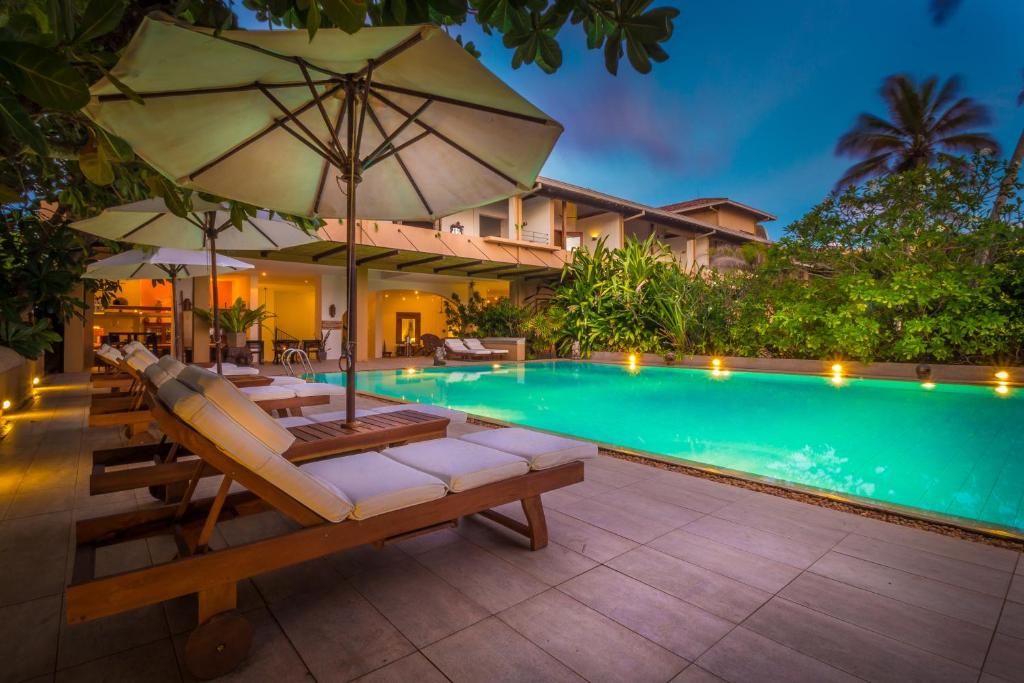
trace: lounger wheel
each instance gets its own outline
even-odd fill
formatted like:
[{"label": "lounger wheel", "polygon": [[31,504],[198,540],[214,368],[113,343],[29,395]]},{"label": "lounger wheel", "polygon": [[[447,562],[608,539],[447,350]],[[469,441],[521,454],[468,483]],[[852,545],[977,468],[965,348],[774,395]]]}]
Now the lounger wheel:
[{"label": "lounger wheel", "polygon": [[201,680],[209,680],[226,674],[237,668],[247,656],[252,642],[252,627],[250,622],[236,612],[230,611],[215,615],[199,626],[188,636],[185,646],[185,665],[190,674]]}]

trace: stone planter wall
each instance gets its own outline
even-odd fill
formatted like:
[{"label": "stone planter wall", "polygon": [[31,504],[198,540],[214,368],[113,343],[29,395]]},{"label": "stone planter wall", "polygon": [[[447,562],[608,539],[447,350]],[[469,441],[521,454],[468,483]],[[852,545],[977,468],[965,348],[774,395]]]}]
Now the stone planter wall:
[{"label": "stone planter wall", "polygon": [[17,409],[31,397],[33,389],[33,378],[42,376],[44,367],[42,358],[35,360],[28,360],[7,347],[0,347],[0,406],[6,401],[11,401],[11,410]]},{"label": "stone planter wall", "polygon": [[[722,369],[793,374],[830,375],[835,360],[815,360],[735,357],[731,356],[720,356]],[[955,365],[927,363],[931,370],[931,381],[938,382],[973,384],[992,384],[996,382],[995,372],[1006,371],[1009,375],[1009,384],[1024,385],[1024,368],[975,365]],[[918,363],[903,363],[881,362],[868,364],[852,361],[840,361],[843,367],[843,375],[851,377],[919,381],[916,371]],[[712,356],[678,356],[672,366],[711,369]],[[630,354],[614,352],[594,352],[590,359],[597,362],[626,363]],[[636,354],[638,363],[642,365],[665,366],[664,356],[656,354]]]}]

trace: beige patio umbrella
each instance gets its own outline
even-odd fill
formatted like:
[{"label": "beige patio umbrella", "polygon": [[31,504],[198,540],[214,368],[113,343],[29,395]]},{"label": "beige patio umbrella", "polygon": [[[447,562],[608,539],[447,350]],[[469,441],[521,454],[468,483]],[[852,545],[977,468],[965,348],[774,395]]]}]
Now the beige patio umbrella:
[{"label": "beige patio umbrella", "polygon": [[276,250],[317,241],[317,237],[308,234],[291,222],[262,216],[244,218],[241,230],[233,225],[227,205],[193,198],[191,211],[184,217],[176,216],[167,208],[162,199],[150,199],[106,209],[96,216],[73,223],[75,229],[107,239],[135,244],[191,250],[205,250],[209,253],[210,275],[213,289],[212,306],[216,370],[221,373],[219,304],[217,300],[217,274],[221,269],[218,262],[217,248],[232,250]]},{"label": "beige patio umbrella", "polygon": [[[173,342],[172,355],[182,360],[182,350],[177,287],[177,280],[211,275],[214,269],[211,264],[214,255],[207,251],[156,248],[152,249],[134,249],[120,253],[88,265],[82,277],[93,279],[128,280],[147,280],[170,279],[172,291],[172,312]],[[230,273],[255,268],[252,264],[221,255],[217,260],[216,269],[218,273]]]},{"label": "beige patio umbrella", "polygon": [[138,155],[181,185],[292,214],[347,218],[348,341],[347,414],[353,420],[355,392],[355,269],[355,219],[430,220],[529,190],[563,128],[496,77],[437,26],[366,27],[351,36],[338,29],[321,29],[311,41],[305,31],[223,31],[219,33],[150,17],[144,21],[111,73],[146,103],[138,105],[105,78],[94,84],[86,113],[101,126],[130,142]]}]

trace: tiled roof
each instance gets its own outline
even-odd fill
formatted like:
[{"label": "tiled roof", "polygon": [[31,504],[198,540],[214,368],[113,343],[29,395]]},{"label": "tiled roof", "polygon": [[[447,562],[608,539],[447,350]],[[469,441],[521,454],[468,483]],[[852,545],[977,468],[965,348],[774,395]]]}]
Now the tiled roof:
[{"label": "tiled roof", "polygon": [[742,209],[758,216],[763,220],[776,220],[776,216],[747,205],[731,200],[726,197],[715,197],[711,198],[698,198],[675,203],[659,207],[663,210],[675,213],[682,212],[726,204]]}]

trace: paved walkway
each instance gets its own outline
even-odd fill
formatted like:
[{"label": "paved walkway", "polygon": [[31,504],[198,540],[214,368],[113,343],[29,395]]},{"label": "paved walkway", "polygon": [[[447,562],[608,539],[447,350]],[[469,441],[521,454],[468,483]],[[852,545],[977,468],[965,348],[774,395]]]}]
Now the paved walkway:
[{"label": "paved walkway", "polygon": [[[528,552],[520,539],[485,521],[463,520],[459,527],[377,550],[362,548],[255,578],[240,586],[240,607],[256,627],[252,656],[231,680],[262,681],[544,681],[912,681],[1024,681],[1024,565],[1018,552],[975,544],[610,458],[588,464],[585,482],[545,496],[552,543],[542,551]],[[195,601],[184,599],[70,627],[62,622],[62,590],[71,565],[73,520],[154,504],[145,491],[87,496],[90,450],[119,444],[115,429],[85,430],[87,390],[83,377],[57,377],[40,390],[38,405],[13,418],[14,429],[0,445],[0,681],[179,681],[186,678],[180,663],[183,642],[194,620]],[[98,555],[99,570],[108,573],[161,561],[174,551],[169,544],[151,538]],[[216,542],[238,545],[283,528],[283,519],[271,513],[222,524]]]}]

